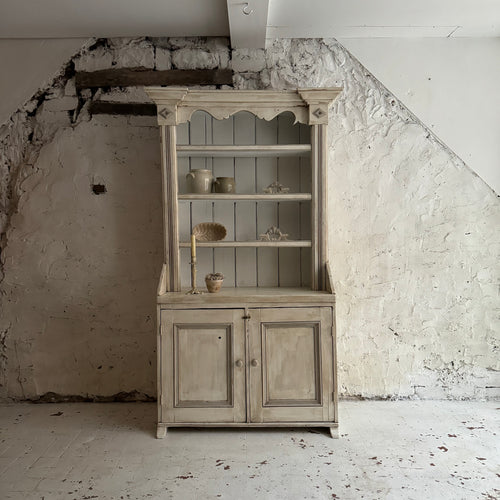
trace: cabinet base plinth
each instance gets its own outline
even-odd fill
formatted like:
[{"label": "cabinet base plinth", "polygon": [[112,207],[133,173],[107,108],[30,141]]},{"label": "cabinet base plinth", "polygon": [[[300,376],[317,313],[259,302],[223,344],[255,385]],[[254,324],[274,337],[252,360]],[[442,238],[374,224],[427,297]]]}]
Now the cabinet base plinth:
[{"label": "cabinet base plinth", "polygon": [[167,426],[164,424],[160,424],[160,422],[157,426],[156,438],[158,439],[162,439],[166,437],[167,431]]},{"label": "cabinet base plinth", "polygon": [[265,422],[209,422],[173,422],[171,423],[157,423],[157,438],[161,439],[165,437],[167,432],[167,427],[180,428],[227,428],[282,428],[288,429],[311,428],[322,428],[328,431],[332,439],[340,439],[338,424],[334,424],[323,422]]},{"label": "cabinet base plinth", "polygon": [[338,426],[334,426],[336,427],[329,427],[330,434],[332,439],[340,439],[339,430]]}]

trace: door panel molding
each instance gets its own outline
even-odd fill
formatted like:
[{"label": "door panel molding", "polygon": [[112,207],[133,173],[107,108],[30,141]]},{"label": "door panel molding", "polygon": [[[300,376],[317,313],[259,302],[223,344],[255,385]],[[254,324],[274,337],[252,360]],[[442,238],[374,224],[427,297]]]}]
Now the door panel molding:
[{"label": "door panel molding", "polygon": [[[290,422],[309,421],[325,422],[329,420],[329,409],[333,391],[333,381],[332,360],[327,357],[332,348],[332,338],[329,333],[332,327],[332,313],[330,307],[296,307],[294,308],[272,308],[252,309],[249,323],[250,399],[250,414],[252,423],[267,422]],[[281,376],[290,380],[280,380]],[[293,394],[294,387],[297,391]]]},{"label": "door panel molding", "polygon": [[161,310],[161,375],[158,395],[162,410],[162,422],[166,424],[182,422],[189,423],[246,423],[245,378],[245,336],[241,309],[226,309],[224,310]]},{"label": "door panel molding", "polygon": [[[232,365],[234,357],[233,348],[234,324],[209,324],[177,323],[173,325],[174,331],[174,408],[188,408],[233,407],[234,395],[234,386]],[[221,348],[213,349],[211,345],[202,341],[201,337],[211,335],[224,342],[224,353]],[[196,358],[195,354],[202,355],[205,359],[200,359],[193,365],[188,358]],[[214,394],[225,394],[225,398],[209,398]],[[202,397],[190,399],[188,397],[191,392]],[[201,348],[205,352],[195,353],[191,352],[196,348]],[[192,337],[187,339],[181,338],[187,336]],[[189,369],[193,373],[186,373]],[[192,333],[199,331],[198,335]]]},{"label": "door panel molding", "polygon": [[[287,406],[322,406],[321,355],[320,347],[321,343],[321,322],[307,322],[292,321],[288,322],[261,322],[262,370],[262,390],[264,407]],[[307,346],[307,328],[312,336],[312,341]],[[301,336],[302,338],[293,339],[294,330],[298,330],[296,337]],[[283,337],[280,339],[271,337]],[[302,393],[302,397],[297,397]]]}]

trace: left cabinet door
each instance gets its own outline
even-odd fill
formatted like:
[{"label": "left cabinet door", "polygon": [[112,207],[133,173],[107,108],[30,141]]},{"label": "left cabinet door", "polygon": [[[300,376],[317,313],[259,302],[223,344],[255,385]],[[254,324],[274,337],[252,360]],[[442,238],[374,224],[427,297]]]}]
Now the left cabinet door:
[{"label": "left cabinet door", "polygon": [[201,310],[161,310],[161,317],[159,383],[160,412],[160,423],[209,423],[246,422],[245,372],[245,334],[243,316],[243,311],[237,309]]}]

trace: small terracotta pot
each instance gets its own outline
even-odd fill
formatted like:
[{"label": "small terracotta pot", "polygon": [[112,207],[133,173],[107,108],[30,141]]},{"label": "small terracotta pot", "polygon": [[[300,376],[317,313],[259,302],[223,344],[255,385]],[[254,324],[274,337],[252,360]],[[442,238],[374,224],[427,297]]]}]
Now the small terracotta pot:
[{"label": "small terracotta pot", "polygon": [[208,290],[209,293],[216,293],[220,291],[223,281],[224,280],[217,280],[205,279],[206,286]]}]

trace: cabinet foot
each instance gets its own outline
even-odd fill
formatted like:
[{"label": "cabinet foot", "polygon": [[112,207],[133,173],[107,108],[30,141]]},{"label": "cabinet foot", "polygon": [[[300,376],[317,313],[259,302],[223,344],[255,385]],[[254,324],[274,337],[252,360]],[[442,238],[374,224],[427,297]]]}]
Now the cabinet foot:
[{"label": "cabinet foot", "polygon": [[164,439],[167,433],[167,426],[164,424],[158,424],[157,427],[157,431],[156,435],[157,439]]},{"label": "cabinet foot", "polygon": [[337,427],[329,427],[329,431],[330,431],[331,438],[335,439],[339,439],[339,428]]}]

